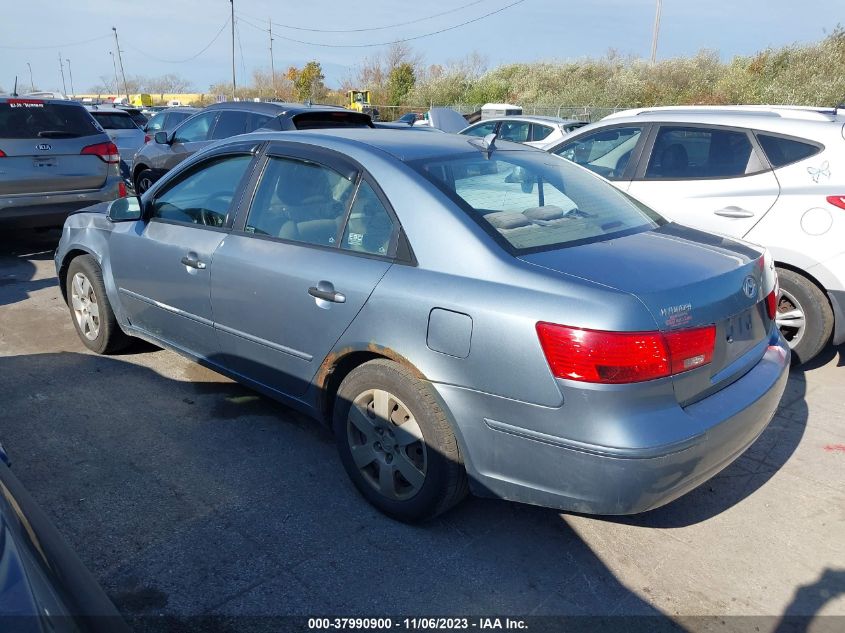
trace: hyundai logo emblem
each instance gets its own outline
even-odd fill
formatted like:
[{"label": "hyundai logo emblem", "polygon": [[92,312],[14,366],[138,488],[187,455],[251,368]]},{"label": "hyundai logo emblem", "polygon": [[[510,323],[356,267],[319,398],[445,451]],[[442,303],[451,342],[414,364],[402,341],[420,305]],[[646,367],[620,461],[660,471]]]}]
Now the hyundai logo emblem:
[{"label": "hyundai logo emblem", "polygon": [[52,145],[45,143],[40,144],[36,145],[36,149],[39,150],[43,151],[47,151],[52,149]]},{"label": "hyundai logo emblem", "polygon": [[752,276],[749,276],[744,279],[742,286],[742,289],[744,293],[748,298],[753,299],[757,296],[757,283]]}]

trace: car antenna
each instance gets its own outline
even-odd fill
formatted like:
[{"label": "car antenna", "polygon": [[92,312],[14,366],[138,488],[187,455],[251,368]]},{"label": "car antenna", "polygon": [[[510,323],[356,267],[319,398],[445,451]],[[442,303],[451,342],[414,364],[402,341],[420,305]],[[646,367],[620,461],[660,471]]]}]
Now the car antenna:
[{"label": "car antenna", "polygon": [[17,90],[18,77],[16,75],[15,77],[14,87],[13,90],[12,95],[13,97],[17,97],[19,96]]}]

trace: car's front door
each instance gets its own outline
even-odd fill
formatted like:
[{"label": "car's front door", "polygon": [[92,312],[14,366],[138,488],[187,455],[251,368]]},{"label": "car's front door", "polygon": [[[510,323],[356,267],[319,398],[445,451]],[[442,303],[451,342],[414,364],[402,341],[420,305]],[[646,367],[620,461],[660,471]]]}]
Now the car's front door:
[{"label": "car's front door", "polygon": [[169,171],[184,159],[203,148],[211,142],[211,132],[215,125],[219,112],[211,111],[199,114],[185,121],[174,130],[169,149],[164,156],[163,164],[155,166]]},{"label": "car's front door", "polygon": [[392,262],[399,228],[374,186],[353,166],[338,157],[308,156],[303,151],[284,148],[270,152],[249,208],[242,211],[232,233],[216,251],[211,276],[211,297],[224,366],[254,381],[295,398],[303,395],[323,360],[361,309]]},{"label": "car's front door", "polygon": [[227,218],[230,208],[236,206],[242,183],[254,158],[250,152],[214,156],[200,163],[169,181],[153,192],[151,199],[145,201],[144,218],[136,222],[117,224],[111,236],[110,253],[111,267],[121,304],[132,326],[164,342],[199,357],[208,357],[216,353],[218,348],[213,328],[209,282],[210,268],[215,250],[228,233]]},{"label": "car's front door", "polygon": [[779,194],[779,184],[752,134],[746,129],[684,124],[662,124],[656,131],[628,189],[630,193],[668,218],[689,226],[736,237],[743,237],[775,203]]}]

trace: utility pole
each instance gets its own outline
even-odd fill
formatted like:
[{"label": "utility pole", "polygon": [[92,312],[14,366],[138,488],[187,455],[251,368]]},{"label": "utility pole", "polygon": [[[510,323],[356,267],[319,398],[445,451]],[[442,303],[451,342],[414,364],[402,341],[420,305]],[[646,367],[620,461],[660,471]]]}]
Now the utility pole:
[{"label": "utility pole", "polygon": [[114,76],[114,91],[116,95],[119,90],[119,83],[117,71],[116,62],[113,51],[108,51],[112,59],[113,64]]},{"label": "utility pole", "polygon": [[274,100],[277,96],[276,89],[276,85],[274,65],[273,45],[272,28],[272,23],[271,18],[268,18],[269,29],[270,47],[271,74],[272,88],[273,96]]},{"label": "utility pole", "polygon": [[122,78],[123,78],[124,90],[126,97],[128,106],[130,99],[124,70],[122,62],[121,49],[120,51],[118,36],[116,28],[112,27],[114,33],[117,50],[118,57],[118,61],[120,66]]},{"label": "utility pole", "polygon": [[652,43],[651,50],[651,64],[653,65],[656,61],[657,47],[660,24],[661,16],[662,0],[657,0],[655,20],[654,22]]},{"label": "utility pole", "polygon": [[29,72],[31,80],[31,89],[34,93],[35,89],[31,65],[28,61],[27,65],[29,69]]},{"label": "utility pole", "polygon": [[67,93],[65,81],[65,78],[63,70],[63,63],[61,54],[59,51],[59,55],[60,69],[63,85],[63,95],[66,95]]},{"label": "utility pole", "polygon": [[68,66],[70,79],[72,96],[75,96],[75,92],[72,75],[71,60],[66,58],[65,61],[66,61]]},{"label": "utility pole", "polygon": [[231,36],[232,58],[232,100],[236,100],[236,86],[235,63],[235,28],[234,5],[234,0],[229,0],[231,7],[231,16],[230,20],[231,24]]}]

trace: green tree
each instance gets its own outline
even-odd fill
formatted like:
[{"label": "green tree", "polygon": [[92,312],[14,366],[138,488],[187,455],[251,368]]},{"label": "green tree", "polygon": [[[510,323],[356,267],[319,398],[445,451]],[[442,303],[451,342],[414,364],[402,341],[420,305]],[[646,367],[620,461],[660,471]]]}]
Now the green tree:
[{"label": "green tree", "polygon": [[296,69],[295,73],[288,72],[288,76],[295,74],[293,78],[294,86],[297,97],[303,101],[307,99],[318,100],[324,98],[326,91],[326,87],[324,83],[324,77],[320,63],[313,60],[307,63],[301,70]]},{"label": "green tree", "polygon": [[389,74],[388,85],[388,97],[390,105],[399,105],[412,90],[416,82],[416,78],[413,66],[407,62],[402,62],[391,70]]}]

